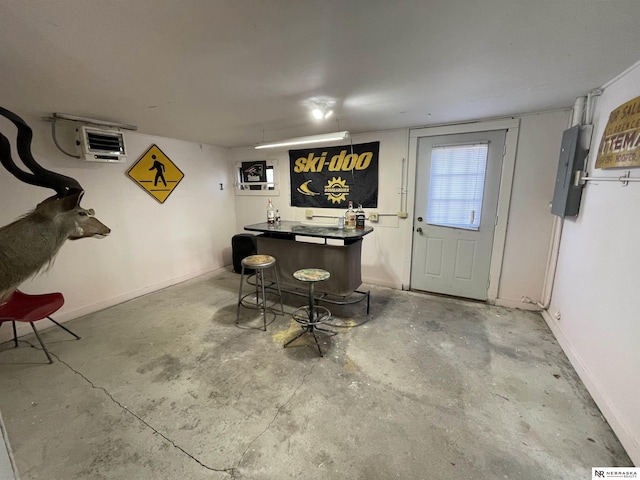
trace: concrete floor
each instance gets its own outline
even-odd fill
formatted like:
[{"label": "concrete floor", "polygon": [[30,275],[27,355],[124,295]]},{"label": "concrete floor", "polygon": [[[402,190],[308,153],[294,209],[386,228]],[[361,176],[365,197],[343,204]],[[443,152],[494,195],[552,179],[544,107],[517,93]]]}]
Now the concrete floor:
[{"label": "concrete floor", "polygon": [[[28,346],[38,342],[27,336],[16,350],[10,342],[0,345],[0,405],[21,479],[224,479],[414,479],[590,479],[591,466],[629,466],[633,464],[598,410],[539,314],[377,287],[371,288],[371,314],[365,318],[365,304],[331,307],[342,327],[338,336],[323,338],[326,355],[320,359],[314,345],[283,349],[282,344],[298,332],[288,316],[277,316],[266,332],[256,329],[262,322],[252,311],[242,315],[241,328],[235,325],[238,275],[226,269],[66,323],[83,338],[78,341],[59,329],[48,329],[42,337],[57,361],[49,366],[42,352]],[[306,302],[303,297],[287,295],[285,312]]]}]

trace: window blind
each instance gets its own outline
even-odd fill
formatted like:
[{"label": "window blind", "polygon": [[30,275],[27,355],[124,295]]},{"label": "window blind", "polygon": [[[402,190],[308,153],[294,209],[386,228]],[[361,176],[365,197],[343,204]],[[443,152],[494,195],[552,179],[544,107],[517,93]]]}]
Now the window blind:
[{"label": "window blind", "polygon": [[488,143],[445,146],[437,146],[432,148],[429,187],[427,223],[434,225],[475,230],[479,230],[481,215],[488,150]]}]

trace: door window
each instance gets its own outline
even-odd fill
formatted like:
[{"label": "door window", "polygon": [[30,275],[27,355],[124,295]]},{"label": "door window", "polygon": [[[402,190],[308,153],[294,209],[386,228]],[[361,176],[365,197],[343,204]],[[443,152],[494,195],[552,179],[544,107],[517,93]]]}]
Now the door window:
[{"label": "door window", "polygon": [[474,143],[474,144],[440,146],[432,147],[430,172],[427,223],[433,225],[473,230],[479,230],[487,162],[488,143]]}]

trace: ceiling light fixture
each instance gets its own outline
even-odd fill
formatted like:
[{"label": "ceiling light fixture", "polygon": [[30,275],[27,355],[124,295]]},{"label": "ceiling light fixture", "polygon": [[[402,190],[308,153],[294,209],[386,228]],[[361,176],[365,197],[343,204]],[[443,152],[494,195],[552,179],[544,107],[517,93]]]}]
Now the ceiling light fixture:
[{"label": "ceiling light fixture", "polygon": [[328,119],[333,113],[333,110],[329,109],[328,105],[325,103],[315,103],[315,107],[311,112],[314,118],[318,120]]},{"label": "ceiling light fixture", "polygon": [[347,131],[342,131],[340,132],[336,132],[316,135],[293,138],[285,140],[261,144],[254,147],[256,149],[273,148],[296,145],[300,145],[312,143],[335,141],[344,140],[350,138],[350,133]]}]

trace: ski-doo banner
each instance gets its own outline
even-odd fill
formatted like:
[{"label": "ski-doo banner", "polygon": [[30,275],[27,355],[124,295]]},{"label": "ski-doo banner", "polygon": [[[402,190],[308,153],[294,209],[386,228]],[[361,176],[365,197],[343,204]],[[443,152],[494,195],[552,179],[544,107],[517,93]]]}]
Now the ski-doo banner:
[{"label": "ski-doo banner", "polygon": [[379,141],[355,145],[289,150],[290,166],[291,205],[297,207],[336,208],[347,208],[348,202],[352,201],[355,209],[360,203],[364,208],[377,208],[378,190],[378,179]]}]

